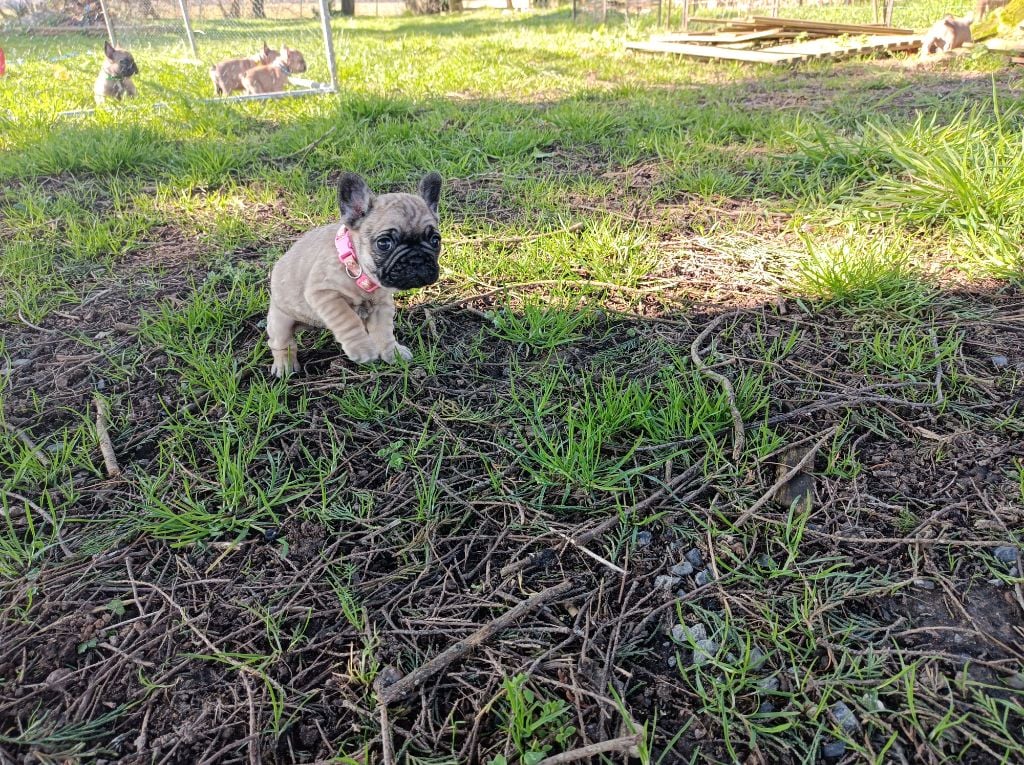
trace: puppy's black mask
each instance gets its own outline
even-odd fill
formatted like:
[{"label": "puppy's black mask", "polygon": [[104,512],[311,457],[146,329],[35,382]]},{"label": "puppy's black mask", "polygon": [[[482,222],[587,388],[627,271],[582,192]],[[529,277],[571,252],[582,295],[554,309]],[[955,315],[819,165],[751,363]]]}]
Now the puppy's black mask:
[{"label": "puppy's black mask", "polygon": [[426,286],[435,283],[439,277],[439,268],[438,259],[441,248],[441,237],[432,225],[419,232],[403,232],[395,230],[380,232],[373,242],[373,255],[380,281],[383,286],[398,289],[408,289]]}]

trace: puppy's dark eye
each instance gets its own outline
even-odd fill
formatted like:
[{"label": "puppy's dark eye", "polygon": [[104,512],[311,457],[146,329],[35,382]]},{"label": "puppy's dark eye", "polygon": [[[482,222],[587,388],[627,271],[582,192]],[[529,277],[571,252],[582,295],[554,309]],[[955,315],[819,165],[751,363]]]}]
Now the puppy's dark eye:
[{"label": "puppy's dark eye", "polygon": [[439,233],[435,232],[430,236],[429,241],[430,245],[435,248],[440,247],[441,243],[441,237]]},{"label": "puppy's dark eye", "polygon": [[376,246],[378,250],[383,253],[390,252],[394,246],[394,242],[391,237],[383,236],[376,240]]}]

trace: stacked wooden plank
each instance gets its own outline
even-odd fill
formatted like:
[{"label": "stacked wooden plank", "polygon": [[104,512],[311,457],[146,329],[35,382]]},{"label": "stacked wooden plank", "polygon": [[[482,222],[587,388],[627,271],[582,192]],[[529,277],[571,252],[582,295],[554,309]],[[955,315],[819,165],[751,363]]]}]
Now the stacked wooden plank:
[{"label": "stacked wooden plank", "polygon": [[689,20],[693,23],[712,23],[719,26],[711,32],[655,35],[648,42],[628,43],[626,48],[644,52],[671,53],[698,58],[731,60],[772,64],[788,64],[818,59],[836,59],[887,51],[911,51],[920,48],[921,37],[911,30],[878,24],[867,25],[834,23],[810,20],[755,16],[750,18],[725,21],[696,18]]}]

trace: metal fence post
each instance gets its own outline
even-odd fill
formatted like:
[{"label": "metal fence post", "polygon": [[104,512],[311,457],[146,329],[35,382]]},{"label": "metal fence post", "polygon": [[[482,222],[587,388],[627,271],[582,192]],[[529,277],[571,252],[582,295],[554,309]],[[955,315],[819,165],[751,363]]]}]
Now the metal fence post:
[{"label": "metal fence post", "polygon": [[111,18],[104,0],[99,0],[99,4],[103,15],[110,43],[112,46],[116,47],[116,43]]},{"label": "metal fence post", "polygon": [[185,29],[190,47],[194,58],[198,59],[196,44],[192,28],[186,0],[179,0],[179,4]]},{"label": "metal fence post", "polygon": [[339,92],[340,86],[337,73],[337,69],[331,29],[329,5],[328,0],[319,0],[325,48],[332,87],[335,92]]}]

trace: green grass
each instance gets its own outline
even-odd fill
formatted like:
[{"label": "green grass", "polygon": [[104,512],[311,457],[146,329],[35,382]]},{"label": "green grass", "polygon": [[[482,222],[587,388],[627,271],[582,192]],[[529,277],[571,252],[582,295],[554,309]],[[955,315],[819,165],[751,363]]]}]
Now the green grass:
[{"label": "green grass", "polygon": [[[294,748],[312,760],[323,729],[338,762],[378,749],[375,681],[393,671],[408,672],[555,575],[579,576],[589,591],[524,619],[437,687],[456,701],[425,738],[409,735],[398,761],[454,761],[473,726],[481,762],[529,762],[582,744],[581,726],[600,718],[607,738],[637,731],[642,762],[702,761],[811,761],[840,740],[852,762],[958,758],[965,752],[1009,763],[1020,753],[1022,708],[996,671],[954,670],[947,656],[907,652],[890,637],[912,583],[928,575],[970,594],[992,577],[1009,585],[1020,581],[972,547],[829,547],[830,534],[1010,539],[1024,495],[1024,468],[1010,440],[1022,433],[1019,368],[994,368],[991,356],[1013,352],[1013,312],[985,327],[1000,300],[1024,281],[1024,164],[1020,149],[1024,117],[999,56],[979,54],[919,71],[897,63],[814,64],[792,71],[632,55],[621,44],[653,32],[653,18],[595,26],[560,9],[515,16],[486,12],[415,19],[336,19],[341,95],[267,103],[207,104],[206,64],[266,36],[305,46],[312,79],[326,79],[313,22],[201,24],[202,65],[186,64],[180,35],[126,36],[142,67],[139,101],[64,120],[56,112],[89,106],[97,38],[4,36],[10,68],[0,98],[0,569],[4,629],[80,650],[68,662],[121,662],[110,641],[122,618],[164,618],[152,628],[166,639],[124,691],[130,705],[172,697],[183,678],[213,673],[209,694],[228,688],[245,719],[223,725],[241,740],[255,724],[266,760]],[[305,230],[337,218],[333,178],[346,169],[364,173],[375,191],[409,190],[428,168],[444,175],[442,281],[400,299],[397,334],[416,354],[407,365],[354,367],[319,330],[299,335],[304,376],[274,381],[263,333],[269,266]],[[51,757],[118,757],[104,748],[140,721],[133,706],[88,707],[61,721],[33,701],[14,722],[0,716],[0,743]],[[959,482],[977,481],[1005,528],[914,487],[883,490],[888,450],[916,454],[936,475],[958,460],[992,459]],[[631,631],[656,606],[650,581],[693,545],[713,554],[718,577],[703,595],[669,602],[670,624],[702,624],[711,643],[667,642],[664,619]],[[778,509],[764,503],[747,525],[735,523],[773,485],[781,452],[826,436],[814,470],[825,507]],[[558,563],[499,577],[503,565],[618,514],[620,526],[582,545],[599,560],[559,547]],[[708,321],[739,306],[750,309],[720,324],[698,349],[703,364],[731,380],[747,439],[734,460],[729,394],[692,362],[690,345]],[[95,394],[107,400],[122,476],[105,475],[91,406]],[[113,627],[63,634],[62,593],[90,614],[114,614]],[[865,5],[788,8],[785,14],[870,22]],[[929,0],[897,7],[895,23],[922,27],[947,8]],[[416,724],[417,696],[390,710],[401,739]],[[830,712],[839,700],[855,711],[861,727],[854,736]],[[794,409],[839,400],[847,403],[788,418]],[[563,639],[566,646],[530,669],[532,659]],[[629,624],[606,630],[639,602]],[[609,563],[629,578],[605,581]]]}]

